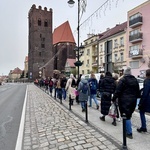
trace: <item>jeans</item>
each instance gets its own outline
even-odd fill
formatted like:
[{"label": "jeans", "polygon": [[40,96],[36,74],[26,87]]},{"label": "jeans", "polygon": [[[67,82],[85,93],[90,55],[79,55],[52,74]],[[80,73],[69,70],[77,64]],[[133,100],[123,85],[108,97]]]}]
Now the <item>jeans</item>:
[{"label": "jeans", "polygon": [[132,134],[132,127],[131,120],[126,120],[126,130],[127,134]]},{"label": "jeans", "polygon": [[62,90],[63,89],[59,88],[57,90],[57,95],[60,100],[62,100]]},{"label": "jeans", "polygon": [[62,88],[62,95],[65,101],[66,97],[66,92],[65,88]]},{"label": "jeans", "polygon": [[146,123],[145,112],[141,111],[140,112],[141,124],[141,128],[147,129],[146,128]]},{"label": "jeans", "polygon": [[89,102],[89,106],[92,107],[92,100],[93,98],[95,103],[98,107],[98,102],[96,96],[96,94],[91,94],[90,97]]},{"label": "jeans", "polygon": [[82,100],[81,105],[82,109],[85,109],[85,103],[87,102],[83,101]]}]

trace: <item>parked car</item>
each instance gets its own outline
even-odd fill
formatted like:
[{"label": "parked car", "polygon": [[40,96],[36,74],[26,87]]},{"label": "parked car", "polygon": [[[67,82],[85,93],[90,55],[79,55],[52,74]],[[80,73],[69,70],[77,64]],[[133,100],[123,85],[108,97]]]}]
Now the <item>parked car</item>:
[{"label": "parked car", "polygon": [[142,78],[137,78],[140,88],[141,90],[143,87],[144,79]]}]

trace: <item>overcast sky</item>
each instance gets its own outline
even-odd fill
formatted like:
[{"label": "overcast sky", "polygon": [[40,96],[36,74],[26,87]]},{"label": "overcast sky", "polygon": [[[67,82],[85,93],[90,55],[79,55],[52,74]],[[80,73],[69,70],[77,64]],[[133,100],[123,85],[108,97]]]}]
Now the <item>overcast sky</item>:
[{"label": "overcast sky", "polygon": [[[25,58],[28,54],[28,13],[32,5],[36,4],[37,8],[40,4],[42,8],[47,7],[47,9],[53,8],[53,29],[57,27],[63,23],[68,20],[72,29],[73,34],[76,40],[77,36],[76,28],[77,30],[77,0],[75,0],[75,4],[74,7],[70,8],[67,3],[68,0],[2,0],[0,6],[0,63],[0,75],[8,75],[9,72],[18,66],[22,71],[24,68],[24,62]],[[86,11],[83,15],[80,21],[81,25],[80,30],[80,42],[86,39],[88,33],[93,33],[98,34],[96,33],[104,32],[108,27],[111,28],[115,26],[116,24],[125,22],[127,19],[127,12],[137,6],[148,0],[110,0],[106,5],[102,5],[108,0],[87,0],[87,4]],[[86,18],[88,20],[85,22]],[[92,17],[88,17],[92,15]]]}]

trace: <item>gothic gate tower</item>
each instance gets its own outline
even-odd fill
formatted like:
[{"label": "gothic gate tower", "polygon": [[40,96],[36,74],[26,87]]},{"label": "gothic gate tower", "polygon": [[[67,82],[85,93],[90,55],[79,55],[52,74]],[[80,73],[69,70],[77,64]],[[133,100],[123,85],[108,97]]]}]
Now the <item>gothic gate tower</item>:
[{"label": "gothic gate tower", "polygon": [[43,67],[52,57],[53,56],[52,43],[52,11],[51,7],[48,11],[46,7],[45,6],[43,11],[41,6],[40,5],[37,9],[35,4],[33,4],[30,10],[28,15],[29,27],[28,46],[28,78],[33,81],[34,80],[37,78],[44,77],[48,77],[52,75],[53,67],[53,62],[45,67]]}]

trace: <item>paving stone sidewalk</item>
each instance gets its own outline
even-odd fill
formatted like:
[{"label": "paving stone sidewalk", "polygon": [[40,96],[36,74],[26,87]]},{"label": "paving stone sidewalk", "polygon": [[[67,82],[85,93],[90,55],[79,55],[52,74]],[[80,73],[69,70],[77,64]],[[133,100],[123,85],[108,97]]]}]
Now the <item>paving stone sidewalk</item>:
[{"label": "paving stone sidewalk", "polygon": [[98,132],[93,128],[87,124],[64,107],[49,96],[37,87],[33,85],[29,85],[28,87],[27,98],[26,111],[25,124],[24,135],[23,139],[22,150],[119,150],[121,147],[114,142],[116,141],[111,140],[111,141]]}]

